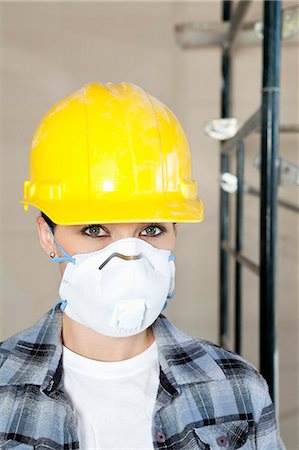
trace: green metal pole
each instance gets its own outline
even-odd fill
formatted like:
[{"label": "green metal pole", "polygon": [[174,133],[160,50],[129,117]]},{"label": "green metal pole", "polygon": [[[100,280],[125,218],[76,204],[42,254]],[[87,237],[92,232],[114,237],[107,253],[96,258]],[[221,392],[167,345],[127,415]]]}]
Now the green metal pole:
[{"label": "green metal pole", "polygon": [[[219,310],[220,318],[219,336],[220,346],[228,347],[229,324],[228,321],[229,314],[228,307],[229,298],[228,291],[228,272],[229,274],[228,259],[229,256],[225,250],[221,248],[221,242],[228,240],[229,234],[229,194],[221,189],[220,190],[220,244],[220,256],[219,278],[220,288]],[[231,90],[230,91],[231,73],[231,61],[229,49],[223,49],[222,60],[222,82],[221,105],[221,117],[225,118],[230,116]],[[225,21],[230,21],[231,15],[231,0],[223,0],[223,6],[222,19]],[[221,174],[229,171],[229,156],[221,154],[220,168]]]},{"label": "green metal pole", "polygon": [[275,291],[276,257],[277,201],[277,193],[279,162],[278,148],[279,144],[279,100],[280,56],[281,16],[281,0],[271,1],[265,0],[264,5],[264,33],[263,56],[262,120],[261,127],[261,198],[260,221],[260,371],[268,382],[270,394],[274,403],[276,396],[276,372],[277,360],[276,337]]}]

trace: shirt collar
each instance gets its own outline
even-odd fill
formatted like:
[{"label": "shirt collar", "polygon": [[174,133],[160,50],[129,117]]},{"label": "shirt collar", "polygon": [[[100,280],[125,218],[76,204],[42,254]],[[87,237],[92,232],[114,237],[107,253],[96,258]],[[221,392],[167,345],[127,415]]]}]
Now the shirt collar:
[{"label": "shirt collar", "polygon": [[[40,385],[42,390],[48,395],[55,391],[61,382],[62,368],[62,342],[61,338],[62,322],[62,311],[57,307],[52,318],[49,311],[36,324],[12,337],[3,343],[1,348],[3,353],[9,353],[7,358],[0,369],[0,385],[15,384],[19,385],[26,384],[33,384]],[[153,331],[157,344],[159,361],[161,367],[160,380],[171,395],[176,395],[176,388],[180,385],[195,382],[205,382],[225,379],[225,375],[220,367],[210,355],[205,351],[202,340],[187,335],[173,325],[164,315],[160,314],[152,326]]]},{"label": "shirt collar", "polygon": [[224,373],[221,368],[213,358],[209,355],[205,349],[205,343],[202,339],[189,336],[179,329],[161,313],[154,323],[152,327],[157,343],[158,350],[161,367],[168,379],[178,386],[194,382],[198,383],[203,382],[218,381],[226,378]]}]

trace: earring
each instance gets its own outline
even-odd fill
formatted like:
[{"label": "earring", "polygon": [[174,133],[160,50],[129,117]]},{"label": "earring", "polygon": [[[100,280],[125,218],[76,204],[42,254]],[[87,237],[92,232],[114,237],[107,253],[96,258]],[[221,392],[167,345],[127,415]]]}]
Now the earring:
[{"label": "earring", "polygon": [[57,255],[54,254],[56,253],[52,251],[51,253],[50,251],[50,257],[53,258]]}]

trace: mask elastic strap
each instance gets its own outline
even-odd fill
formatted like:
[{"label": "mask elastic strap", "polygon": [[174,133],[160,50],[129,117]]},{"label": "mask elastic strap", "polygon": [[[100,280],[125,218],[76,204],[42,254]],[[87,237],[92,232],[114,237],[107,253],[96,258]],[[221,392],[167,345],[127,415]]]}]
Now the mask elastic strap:
[{"label": "mask elastic strap", "polygon": [[165,302],[163,307],[162,310],[163,312],[168,306],[168,300],[169,300],[175,297],[176,295],[176,293],[174,292],[170,294],[168,294],[167,299]]},{"label": "mask elastic strap", "polygon": [[70,262],[74,264],[75,264],[75,258],[74,258],[67,253],[60,245],[57,241],[54,235],[52,228],[48,225],[50,231],[54,239],[54,241],[57,246],[64,256],[65,257],[55,258],[57,257],[52,258],[52,261],[55,262]]},{"label": "mask elastic strap", "polygon": [[175,261],[176,260],[176,256],[172,253],[171,252],[168,258],[169,261]]},{"label": "mask elastic strap", "polygon": [[[176,260],[176,256],[171,252],[168,258],[169,261],[174,261]],[[168,294],[167,299],[171,299],[175,297],[176,295],[176,293],[174,292],[170,293],[172,294]],[[164,307],[162,308],[165,309],[167,307],[168,303],[166,300]]]},{"label": "mask elastic strap", "polygon": [[61,299],[57,301],[53,307],[52,310],[50,317],[53,318],[55,311],[57,305],[60,305],[60,308],[63,312],[68,302],[66,301],[68,300],[61,300]]}]

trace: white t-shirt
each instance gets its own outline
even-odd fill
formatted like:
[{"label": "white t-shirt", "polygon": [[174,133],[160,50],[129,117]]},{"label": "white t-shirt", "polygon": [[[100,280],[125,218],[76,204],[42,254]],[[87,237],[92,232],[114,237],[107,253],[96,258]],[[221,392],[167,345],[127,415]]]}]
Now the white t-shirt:
[{"label": "white t-shirt", "polygon": [[69,399],[77,419],[77,427],[79,439],[80,449],[85,450],[150,450],[154,448],[152,442],[152,416],[158,389],[159,379],[159,369],[157,345],[155,340],[152,345],[142,353],[130,359],[114,362],[107,362],[97,361],[78,355],[63,346],[63,379],[65,392]]}]

